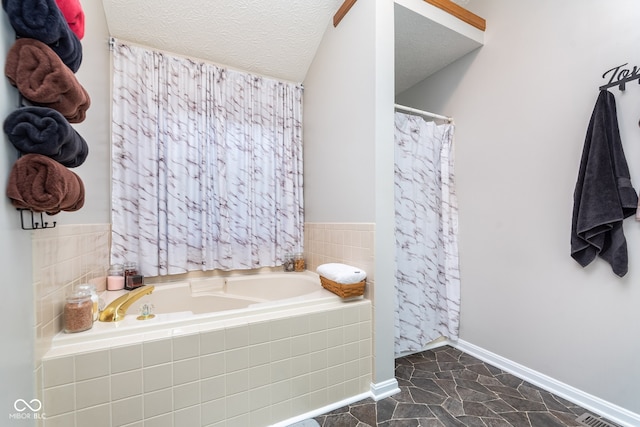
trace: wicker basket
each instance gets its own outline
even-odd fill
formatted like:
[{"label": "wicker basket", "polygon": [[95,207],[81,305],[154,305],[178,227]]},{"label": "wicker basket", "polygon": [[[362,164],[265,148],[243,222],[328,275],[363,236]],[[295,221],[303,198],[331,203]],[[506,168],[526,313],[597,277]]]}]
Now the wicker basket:
[{"label": "wicker basket", "polygon": [[343,298],[349,298],[353,297],[362,296],[364,292],[366,280],[353,284],[349,284],[347,285],[338,283],[320,275],[320,279],[322,286],[326,289]]}]

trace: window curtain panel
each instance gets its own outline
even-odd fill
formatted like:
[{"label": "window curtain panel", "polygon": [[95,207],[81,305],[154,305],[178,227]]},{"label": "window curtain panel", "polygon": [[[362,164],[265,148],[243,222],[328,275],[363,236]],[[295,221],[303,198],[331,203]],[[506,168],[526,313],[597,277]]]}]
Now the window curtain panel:
[{"label": "window curtain panel", "polygon": [[426,344],[440,337],[446,337],[454,341],[458,339],[460,302],[460,288],[457,238],[458,232],[458,214],[454,183],[453,140],[454,126],[450,124],[437,125],[418,116],[395,113],[395,191],[396,279],[395,347],[396,355],[423,350]]},{"label": "window curtain panel", "polygon": [[218,67],[212,64],[169,55],[116,41],[113,48],[112,234],[111,258],[113,263],[136,261],[141,275],[154,276],[215,269],[230,270],[275,266],[281,264],[285,253],[295,251],[303,241],[302,86]]}]

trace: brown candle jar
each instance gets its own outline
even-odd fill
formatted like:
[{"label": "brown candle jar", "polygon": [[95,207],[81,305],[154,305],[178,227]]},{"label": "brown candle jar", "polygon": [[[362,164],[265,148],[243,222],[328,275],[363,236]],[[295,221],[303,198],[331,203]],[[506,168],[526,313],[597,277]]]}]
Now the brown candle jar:
[{"label": "brown candle jar", "polygon": [[85,290],[75,290],[67,297],[64,307],[63,312],[64,332],[71,333],[81,332],[92,328],[93,324],[93,304],[90,293]]}]

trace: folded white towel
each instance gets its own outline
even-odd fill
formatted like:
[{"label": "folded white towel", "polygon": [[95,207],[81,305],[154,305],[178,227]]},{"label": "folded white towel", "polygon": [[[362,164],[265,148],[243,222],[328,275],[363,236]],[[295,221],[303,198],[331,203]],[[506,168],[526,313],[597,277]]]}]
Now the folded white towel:
[{"label": "folded white towel", "polygon": [[366,278],[366,272],[359,268],[339,263],[326,263],[328,264],[323,264],[317,267],[317,273],[326,278],[335,282],[346,285],[359,283]]}]

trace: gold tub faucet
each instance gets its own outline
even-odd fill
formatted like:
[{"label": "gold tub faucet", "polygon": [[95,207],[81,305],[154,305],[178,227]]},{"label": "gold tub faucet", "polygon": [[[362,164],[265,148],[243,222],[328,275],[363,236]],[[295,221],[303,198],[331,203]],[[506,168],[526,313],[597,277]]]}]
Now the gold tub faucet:
[{"label": "gold tub faucet", "polygon": [[127,311],[132,304],[144,296],[152,293],[155,287],[151,285],[152,286],[142,286],[125,294],[112,301],[100,314],[99,321],[104,322],[116,322],[124,319]]}]

